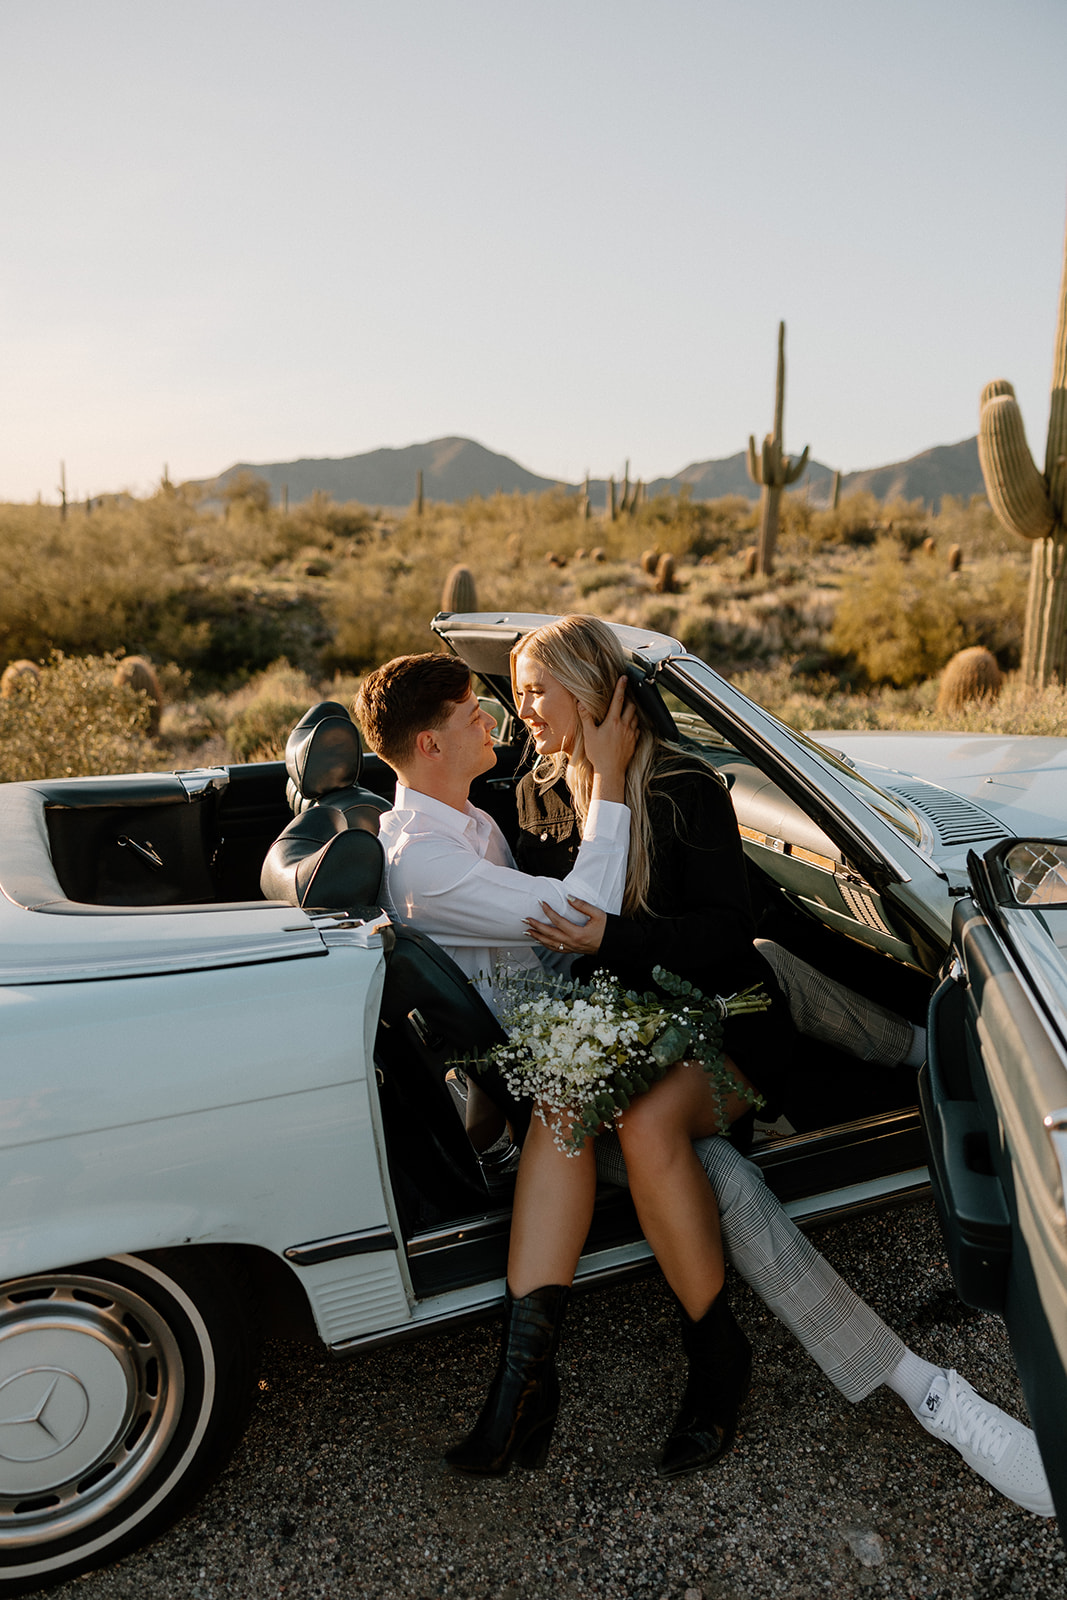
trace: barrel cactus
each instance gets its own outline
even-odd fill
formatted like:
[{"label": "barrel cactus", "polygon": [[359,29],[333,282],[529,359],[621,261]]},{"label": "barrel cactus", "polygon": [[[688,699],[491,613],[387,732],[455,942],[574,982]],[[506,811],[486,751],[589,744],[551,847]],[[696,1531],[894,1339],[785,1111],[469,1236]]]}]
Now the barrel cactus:
[{"label": "barrel cactus", "polygon": [[660,557],[656,568],[654,582],[655,592],[662,594],[669,594],[675,592],[676,584],[674,556],[668,552]]},{"label": "barrel cactus", "polygon": [[457,564],[450,571],[446,579],[442,595],[441,610],[447,613],[468,613],[477,611],[476,590],[474,577],[469,567],[463,564]]},{"label": "barrel cactus", "polygon": [[120,660],[115,670],[113,681],[116,686],[126,687],[144,695],[148,706],[148,732],[154,736],[159,732],[163,695],[157,675],[152,665],[145,657],[138,655],[129,655]]},{"label": "barrel cactus", "polygon": [[989,502],[1002,525],[1009,531],[1032,542],[1031,573],[1024,632],[1022,671],[1025,682],[1039,688],[1053,681],[1067,684],[1067,243],[1065,239],[1044,472],[1039,471],[1028,449],[1021,413],[1011,384],[1000,378],[986,385],[980,399],[979,455]]},{"label": "barrel cactus", "polygon": [[17,659],[8,664],[0,677],[0,698],[7,699],[13,698],[19,693],[34,689],[40,682],[41,672],[35,663],[27,659]]},{"label": "barrel cactus", "polygon": [[971,647],[958,652],[950,659],[943,670],[939,687],[937,706],[938,712],[953,712],[961,710],[968,703],[977,700],[992,700],[1000,693],[1002,676],[995,656],[985,647]]},{"label": "barrel cactus", "polygon": [[783,489],[797,481],[805,470],[808,461],[809,447],[795,461],[783,452],[784,391],[785,387],[785,324],[783,320],[779,325],[774,432],[766,436],[758,455],[754,436],[749,437],[747,464],[750,480],[761,486],[760,523],[757,564],[757,572],[766,576],[772,572],[779,522],[780,499]]}]

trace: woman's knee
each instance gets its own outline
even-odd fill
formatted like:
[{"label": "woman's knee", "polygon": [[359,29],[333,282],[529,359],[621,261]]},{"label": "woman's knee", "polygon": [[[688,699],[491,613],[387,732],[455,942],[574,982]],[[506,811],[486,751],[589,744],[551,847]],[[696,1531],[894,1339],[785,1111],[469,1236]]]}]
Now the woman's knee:
[{"label": "woman's knee", "polygon": [[669,1103],[657,1103],[647,1095],[636,1100],[626,1112],[616,1120],[616,1130],[628,1171],[633,1171],[635,1163],[643,1167],[665,1165],[676,1156],[679,1149],[689,1144],[689,1135],[681,1120],[673,1114]]}]

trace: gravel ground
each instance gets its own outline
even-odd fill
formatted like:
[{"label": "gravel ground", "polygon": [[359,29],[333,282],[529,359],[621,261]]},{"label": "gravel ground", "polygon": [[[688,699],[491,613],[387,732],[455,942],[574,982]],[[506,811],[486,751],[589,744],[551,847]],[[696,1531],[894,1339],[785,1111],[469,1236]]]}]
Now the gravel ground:
[{"label": "gravel ground", "polygon": [[[671,1484],[658,1481],[652,1466],[680,1389],[677,1336],[662,1281],[652,1277],[580,1298],[571,1309],[561,1355],[565,1402],[546,1469],[484,1484],[453,1478],[440,1465],[441,1451],[474,1420],[495,1361],[496,1333],[491,1325],[377,1352],[342,1365],[283,1343],[267,1347],[258,1406],[233,1463],[197,1509],[154,1545],[119,1564],[51,1591],[70,1600],[354,1596],[523,1600],[599,1595],[610,1600],[749,1600],[864,1595],[1055,1599],[1067,1594],[1067,1560],[1055,1523],[1029,1515],[995,1493],[950,1450],[926,1436],[896,1397],[883,1389],[856,1407],[842,1400],[760,1301],[735,1280],[734,1305],[755,1346],[755,1381],[736,1448],[715,1470]],[[932,1205],[923,1203],[824,1230],[819,1243],[833,1263],[925,1357],[958,1368],[985,1396],[1018,1413],[1023,1404],[1000,1320],[964,1307],[954,1294]],[[877,1565],[862,1560],[873,1544]]]}]

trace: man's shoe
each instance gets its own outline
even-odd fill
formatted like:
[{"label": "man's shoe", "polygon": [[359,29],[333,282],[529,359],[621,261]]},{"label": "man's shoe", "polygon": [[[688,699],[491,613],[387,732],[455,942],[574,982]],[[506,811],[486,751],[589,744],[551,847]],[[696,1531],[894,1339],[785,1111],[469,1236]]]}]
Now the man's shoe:
[{"label": "man's shoe", "polygon": [[984,1400],[954,1369],[936,1375],[916,1414],[925,1430],[953,1446],[973,1470],[1013,1502],[1036,1514],[1050,1517],[1056,1514],[1034,1432],[991,1403]]}]

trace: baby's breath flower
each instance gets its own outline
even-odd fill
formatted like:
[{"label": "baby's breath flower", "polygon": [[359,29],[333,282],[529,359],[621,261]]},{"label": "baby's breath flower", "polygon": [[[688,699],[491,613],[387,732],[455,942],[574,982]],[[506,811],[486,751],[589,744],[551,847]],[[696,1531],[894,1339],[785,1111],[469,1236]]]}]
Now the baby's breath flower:
[{"label": "baby's breath flower", "polygon": [[737,996],[707,998],[689,984],[657,967],[652,977],[676,1002],[666,1005],[661,994],[639,995],[622,989],[608,973],[598,970],[589,984],[526,972],[499,971],[496,981],[501,1017],[509,1032],[507,1041],[491,1049],[486,1060],[497,1065],[513,1094],[533,1100],[557,1147],[573,1156],[603,1124],[621,1115],[637,1095],[645,1092],[683,1057],[699,1061],[709,1075],[719,1110],[720,1128],[725,1132],[724,1101],[734,1091],[759,1107],[763,1098],[741,1088],[724,1066],[721,1025],[728,1014],[766,1009],[771,1001],[757,985]]}]

